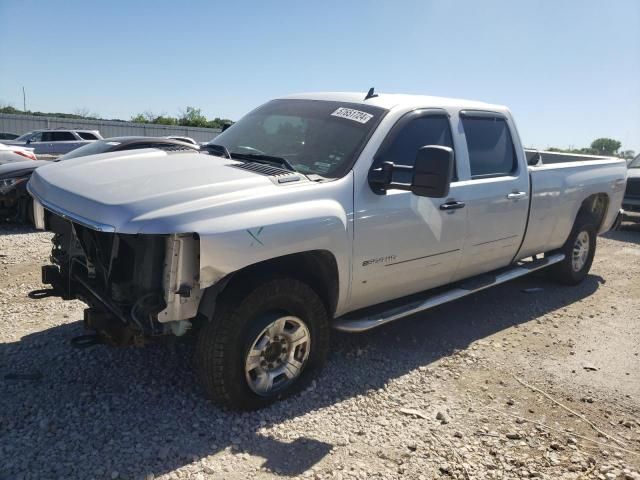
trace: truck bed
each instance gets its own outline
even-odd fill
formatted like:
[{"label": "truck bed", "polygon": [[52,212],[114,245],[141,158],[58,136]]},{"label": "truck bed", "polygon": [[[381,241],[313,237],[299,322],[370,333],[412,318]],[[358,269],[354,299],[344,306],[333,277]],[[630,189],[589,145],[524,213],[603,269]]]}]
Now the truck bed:
[{"label": "truck bed", "polygon": [[[624,195],[626,171],[626,161],[618,158],[571,155],[571,159],[564,161],[560,158],[555,158],[555,152],[542,152],[554,157],[556,161],[549,164],[540,163],[528,167],[531,185],[531,201],[529,219],[524,241],[518,256],[522,258],[544,251],[549,251],[559,248],[567,238],[584,199],[591,195],[606,194],[606,201],[613,205],[620,205]],[[597,226],[600,233],[610,229],[618,213],[616,208],[607,209],[607,213],[601,225]],[[567,156],[561,153],[560,157]]]},{"label": "truck bed", "polygon": [[525,153],[528,165],[543,165],[572,162],[580,162],[601,160],[608,159],[615,159],[615,157],[600,156],[581,154],[575,154],[560,152],[545,151],[533,149],[525,149]]}]

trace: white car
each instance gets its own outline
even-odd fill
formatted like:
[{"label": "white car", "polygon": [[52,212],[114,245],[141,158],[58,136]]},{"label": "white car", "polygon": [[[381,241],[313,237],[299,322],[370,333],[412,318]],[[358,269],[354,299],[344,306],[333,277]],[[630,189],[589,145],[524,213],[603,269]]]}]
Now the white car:
[{"label": "white car", "polygon": [[33,149],[19,146],[7,145],[0,143],[0,165],[6,164],[8,163],[23,162],[27,160],[37,160],[37,158],[33,151]]},{"label": "white car", "polygon": [[85,324],[98,333],[88,340],[135,346],[165,335],[184,336],[191,328],[197,332],[196,367],[207,395],[225,406],[253,410],[301,389],[323,363],[329,348],[330,328],[353,332],[364,331],[548,267],[557,281],[575,285],[587,277],[595,252],[597,235],[610,229],[618,217],[625,186],[625,160],[606,158],[544,164],[544,157],[530,167],[510,111],[506,107],[471,101],[423,96],[370,93],[316,93],[280,98],[255,109],[214,139],[205,149],[211,154],[149,151],[144,153],[115,152],[37,169],[27,187],[34,199],[36,224],[56,232],[50,265],[43,267],[43,280],[66,298],[86,301]]}]

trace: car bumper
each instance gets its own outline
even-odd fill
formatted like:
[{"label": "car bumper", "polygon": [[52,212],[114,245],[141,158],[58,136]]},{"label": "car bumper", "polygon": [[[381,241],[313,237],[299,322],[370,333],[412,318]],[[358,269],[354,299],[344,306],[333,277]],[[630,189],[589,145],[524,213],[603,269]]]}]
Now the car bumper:
[{"label": "car bumper", "polygon": [[622,208],[627,212],[628,211],[632,212],[634,211],[640,213],[640,198],[632,197],[625,197],[623,200],[622,204]]},{"label": "car bumper", "polygon": [[625,197],[622,203],[623,217],[624,222],[625,221],[640,222],[640,198],[633,198]]},{"label": "car bumper", "polygon": [[640,212],[627,211],[625,210],[623,214],[622,222],[623,221],[639,223],[640,223]]}]

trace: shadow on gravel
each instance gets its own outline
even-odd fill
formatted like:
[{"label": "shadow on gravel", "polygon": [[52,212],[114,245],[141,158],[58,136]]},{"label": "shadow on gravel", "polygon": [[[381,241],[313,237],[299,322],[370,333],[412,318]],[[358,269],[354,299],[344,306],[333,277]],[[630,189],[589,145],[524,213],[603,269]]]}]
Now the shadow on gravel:
[{"label": "shadow on gravel", "polygon": [[0,236],[7,235],[16,235],[23,234],[36,233],[37,231],[34,227],[23,224],[8,223],[4,223],[0,221]]},{"label": "shadow on gravel", "polygon": [[637,244],[640,244],[640,223],[623,223],[618,230],[613,230],[608,232],[603,235],[606,238]]},{"label": "shadow on gravel", "polygon": [[[287,433],[285,422],[378,388],[418,367],[429,364],[505,328],[529,322],[541,315],[569,305],[593,294],[604,280],[591,274],[579,287],[563,287],[549,283],[538,273],[527,278],[497,287],[419,315],[359,335],[335,334],[329,361],[314,389],[255,413],[225,412],[204,399],[192,373],[190,349],[187,345],[118,349],[102,346],[81,350],[70,348],[69,339],[83,333],[81,322],[70,323],[29,335],[14,343],[0,345],[0,478],[109,478],[114,471],[126,478],[139,478],[151,473],[158,476],[224,450],[240,453],[246,452],[265,458],[261,466],[285,476],[299,475],[320,461],[333,448],[311,429],[303,436],[280,441],[260,430],[264,427],[279,426],[278,432]],[[214,460],[205,465],[205,472],[223,474],[221,462]],[[526,294],[523,289],[542,286],[543,290]],[[328,424],[323,430],[341,428]]]}]

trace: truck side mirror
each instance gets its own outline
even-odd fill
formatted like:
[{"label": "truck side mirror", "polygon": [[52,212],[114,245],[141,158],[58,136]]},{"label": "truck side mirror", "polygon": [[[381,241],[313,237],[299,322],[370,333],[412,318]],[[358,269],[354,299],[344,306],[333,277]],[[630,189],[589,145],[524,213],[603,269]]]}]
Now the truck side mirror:
[{"label": "truck side mirror", "polygon": [[413,174],[411,188],[412,193],[421,196],[435,198],[443,198],[448,195],[451,182],[453,177],[454,163],[453,149],[444,146],[428,145],[420,148],[417,153],[415,163],[413,169]]},{"label": "truck side mirror", "polygon": [[[414,166],[396,165],[390,161],[383,161],[379,168],[370,169],[368,177],[369,184],[375,194],[384,195],[388,189],[397,189],[409,191],[419,196],[438,198],[442,198],[448,195],[454,169],[454,154],[451,148],[442,146],[428,145],[420,148],[417,153]],[[393,180],[394,172],[411,173],[412,183],[401,183]]]}]

